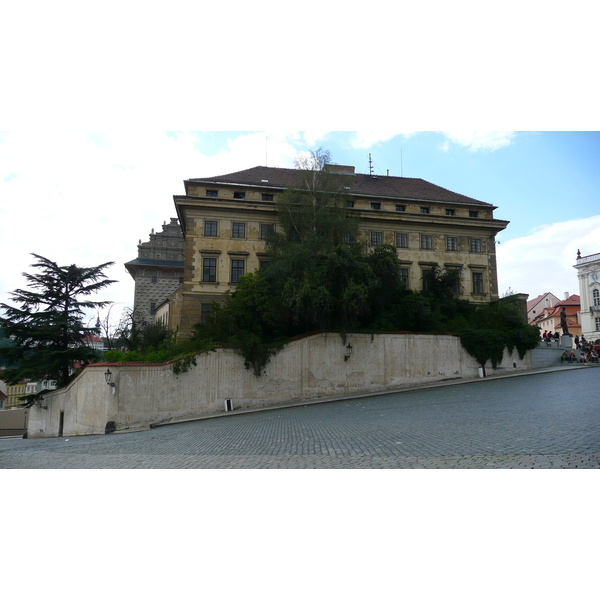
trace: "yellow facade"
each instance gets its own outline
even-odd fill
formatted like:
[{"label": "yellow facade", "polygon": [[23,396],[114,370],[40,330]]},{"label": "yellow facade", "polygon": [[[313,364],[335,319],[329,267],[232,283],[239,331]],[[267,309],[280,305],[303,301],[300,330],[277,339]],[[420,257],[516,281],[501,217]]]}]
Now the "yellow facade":
[{"label": "yellow facade", "polygon": [[7,384],[6,389],[7,389],[6,393],[7,397],[5,405],[5,408],[8,409],[15,407],[21,407],[21,398],[26,395],[26,382],[21,382],[14,385]]},{"label": "yellow facade", "polygon": [[[495,237],[509,222],[493,219],[493,205],[454,193],[419,179],[354,174],[354,167],[327,166],[344,173],[344,190],[349,213],[359,218],[359,236],[370,245],[389,244],[396,246],[402,266],[401,276],[409,289],[420,291],[423,286],[423,271],[434,266],[461,269],[461,297],[476,302],[486,303],[498,298]],[[171,327],[177,327],[182,337],[188,336],[193,325],[201,320],[214,301],[220,301],[226,291],[235,289],[237,278],[242,274],[256,270],[266,258],[264,238],[268,227],[277,227],[276,200],[294,181],[298,170],[257,167],[248,170],[217,177],[184,181],[186,195],[173,197],[185,239],[184,285],[169,299],[177,307],[177,316],[169,315]]]}]

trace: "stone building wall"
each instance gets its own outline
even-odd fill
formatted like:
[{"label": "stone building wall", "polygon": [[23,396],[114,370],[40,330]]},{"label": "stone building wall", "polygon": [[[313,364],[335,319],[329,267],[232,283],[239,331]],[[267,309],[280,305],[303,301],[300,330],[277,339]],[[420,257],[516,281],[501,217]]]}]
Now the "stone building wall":
[{"label": "stone building wall", "polygon": [[164,223],[160,232],[151,231],[148,242],[139,241],[138,248],[138,257],[125,265],[135,282],[134,301],[134,315],[138,320],[153,321],[156,309],[174,292],[180,287],[183,281],[184,249],[185,243],[178,219],[172,217],[169,224]]}]

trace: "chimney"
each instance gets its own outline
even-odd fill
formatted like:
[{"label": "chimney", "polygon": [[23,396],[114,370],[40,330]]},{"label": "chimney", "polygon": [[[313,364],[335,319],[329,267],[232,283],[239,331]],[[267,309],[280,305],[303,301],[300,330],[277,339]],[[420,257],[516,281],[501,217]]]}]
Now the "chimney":
[{"label": "chimney", "polygon": [[355,175],[355,167],[353,166],[340,165],[326,164],[322,169],[328,172],[338,174],[348,174]]},{"label": "chimney", "polygon": [[569,294],[570,293],[566,292],[564,294],[564,300],[568,300],[569,296]]}]

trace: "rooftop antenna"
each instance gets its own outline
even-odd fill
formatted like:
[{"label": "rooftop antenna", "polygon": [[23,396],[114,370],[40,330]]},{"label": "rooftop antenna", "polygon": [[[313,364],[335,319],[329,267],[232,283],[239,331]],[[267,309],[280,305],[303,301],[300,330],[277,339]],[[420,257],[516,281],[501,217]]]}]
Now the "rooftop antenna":
[{"label": "rooftop antenna", "polygon": [[370,176],[373,176],[373,170],[371,157],[371,153],[369,153],[369,166]]},{"label": "rooftop antenna", "polygon": [[268,159],[268,137],[266,134],[265,139],[265,166],[268,166],[267,157]]},{"label": "rooftop antenna", "polygon": [[401,177],[403,177],[403,171],[402,154],[402,148],[401,150]]}]

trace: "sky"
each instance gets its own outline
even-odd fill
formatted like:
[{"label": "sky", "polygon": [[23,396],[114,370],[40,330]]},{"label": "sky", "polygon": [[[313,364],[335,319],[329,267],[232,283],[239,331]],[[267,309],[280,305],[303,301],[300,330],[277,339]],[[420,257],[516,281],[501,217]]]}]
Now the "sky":
[{"label": "sky", "polygon": [[577,249],[585,256],[600,251],[600,132],[441,131],[402,132],[389,130],[371,131],[176,131],[119,131],[63,132],[60,136],[18,131],[0,134],[0,256],[7,257],[0,272],[0,301],[9,302],[9,292],[25,284],[21,272],[29,272],[34,252],[61,264],[88,266],[114,261],[106,274],[117,281],[100,296],[115,303],[114,316],[133,303],[134,281],[122,265],[136,257],[138,240],[148,241],[151,229],[160,231],[163,223],[176,216],[172,196],[184,193],[183,179],[214,176],[257,166],[292,167],[295,156],[322,147],[330,151],[334,163],[356,166],[356,172],[369,173],[369,156],[375,174],[421,178],[437,185],[496,206],[495,217],[511,222],[497,238],[499,294],[510,292],[528,293],[531,299],[547,291],[559,297],[579,292],[575,264]]}]

